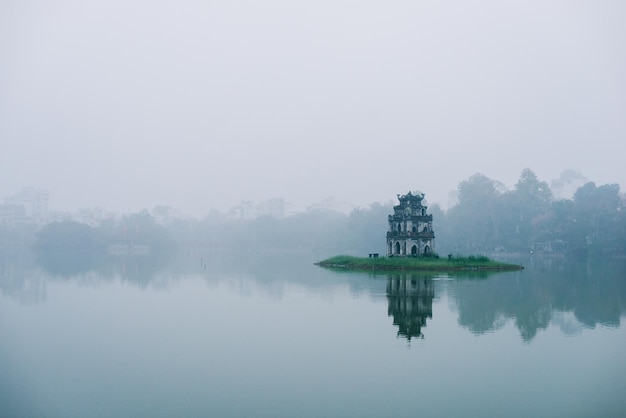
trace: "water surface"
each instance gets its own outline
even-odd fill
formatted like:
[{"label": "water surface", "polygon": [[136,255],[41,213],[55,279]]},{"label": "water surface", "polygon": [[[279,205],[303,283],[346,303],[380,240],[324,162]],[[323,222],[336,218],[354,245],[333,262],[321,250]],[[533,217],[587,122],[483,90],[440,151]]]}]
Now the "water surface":
[{"label": "water surface", "polygon": [[50,264],[11,259],[2,264],[0,275],[0,417],[265,416],[269,417],[370,416],[622,416],[626,411],[626,332],[621,325],[626,306],[626,269],[623,261],[546,259],[523,260],[526,270],[481,276],[409,274],[378,274],[336,272],[312,266],[312,257],[300,254],[285,261],[284,257],[258,257],[246,262],[190,256],[166,265],[128,259],[97,267],[51,268]]}]

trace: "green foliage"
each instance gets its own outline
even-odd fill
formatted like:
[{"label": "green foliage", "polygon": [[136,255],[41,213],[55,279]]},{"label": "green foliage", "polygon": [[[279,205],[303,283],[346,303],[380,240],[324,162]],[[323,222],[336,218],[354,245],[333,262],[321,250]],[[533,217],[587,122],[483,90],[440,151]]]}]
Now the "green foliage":
[{"label": "green foliage", "polygon": [[97,264],[105,253],[106,243],[102,236],[98,234],[96,230],[87,225],[72,221],[65,221],[52,223],[45,226],[38,232],[36,242],[34,246],[37,254],[38,261],[45,270],[55,275],[68,276],[87,271]]},{"label": "green foliage", "polygon": [[384,204],[378,203],[374,203],[367,208],[361,208],[353,210],[348,219],[348,227],[346,232],[349,239],[347,249],[356,254],[365,254],[373,252],[385,253],[385,238],[388,227],[388,215],[393,213],[393,203]]},{"label": "green foliage", "polygon": [[438,250],[448,253],[467,253],[500,251],[515,252],[529,252],[535,243],[551,243],[560,251],[565,250],[578,254],[624,254],[626,250],[626,208],[619,194],[619,186],[615,184],[598,186],[591,182],[579,188],[572,200],[555,200],[547,183],[538,179],[530,169],[524,169],[513,190],[505,192],[499,183],[480,174],[475,175],[459,184],[459,204],[438,217],[436,232]]},{"label": "green foliage", "polygon": [[461,256],[457,256],[445,258],[431,257],[390,257],[368,258],[356,257],[344,255],[340,255],[318,262],[320,266],[336,268],[359,269],[388,270],[445,270],[450,271],[468,269],[516,269],[521,267],[514,265],[500,262],[492,260],[485,256],[479,255],[472,255],[467,257]]},{"label": "green foliage", "polygon": [[37,235],[37,240],[35,247],[38,251],[57,252],[72,252],[80,254],[95,252],[100,251],[105,247],[106,243],[104,239],[94,229],[87,225],[77,222],[69,221],[51,223],[43,227]]},{"label": "green foliage", "polygon": [[491,247],[493,242],[499,241],[499,227],[500,213],[497,209],[497,204],[505,187],[499,182],[491,179],[481,174],[476,174],[460,183],[458,188],[459,194],[459,204],[449,210],[446,219],[441,219],[439,224],[445,224],[448,220],[449,227],[443,229],[444,235],[439,235],[435,228],[435,233],[438,238],[438,243],[447,242],[449,246],[444,245],[445,251],[458,252],[467,252],[471,253]]}]

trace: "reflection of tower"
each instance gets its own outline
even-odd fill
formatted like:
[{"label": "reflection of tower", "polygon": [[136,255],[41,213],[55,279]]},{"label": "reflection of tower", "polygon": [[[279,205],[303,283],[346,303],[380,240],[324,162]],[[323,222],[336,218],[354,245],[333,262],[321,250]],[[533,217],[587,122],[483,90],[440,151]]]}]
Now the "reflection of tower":
[{"label": "reflection of tower", "polygon": [[420,328],[426,327],[426,318],[432,318],[432,303],[434,296],[434,285],[431,276],[398,274],[389,276],[387,282],[388,315],[394,317],[394,325],[398,325],[398,336],[406,337],[410,341],[412,337],[424,338]]}]

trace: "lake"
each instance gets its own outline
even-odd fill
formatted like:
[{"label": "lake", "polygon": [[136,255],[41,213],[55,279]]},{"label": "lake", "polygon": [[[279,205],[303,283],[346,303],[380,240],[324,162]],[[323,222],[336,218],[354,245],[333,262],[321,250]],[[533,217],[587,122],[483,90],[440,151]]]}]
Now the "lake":
[{"label": "lake", "polygon": [[626,415],[626,329],[621,325],[626,311],[626,260],[570,260],[563,258],[521,258],[525,270],[491,274],[373,274],[366,272],[337,272],[314,266],[315,257],[308,254],[268,254],[244,260],[237,256],[206,257],[194,254],[168,261],[118,257],[108,264],[74,267],[71,260],[35,262],[30,256],[6,258],[0,268],[0,417],[406,417],[410,416],[521,417],[613,417]]}]

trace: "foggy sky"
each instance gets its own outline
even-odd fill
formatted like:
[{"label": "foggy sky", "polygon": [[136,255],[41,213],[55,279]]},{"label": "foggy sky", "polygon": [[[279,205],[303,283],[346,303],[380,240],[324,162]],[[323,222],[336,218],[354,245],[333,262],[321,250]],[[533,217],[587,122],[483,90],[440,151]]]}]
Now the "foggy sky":
[{"label": "foggy sky", "polygon": [[617,182],[626,187],[626,3],[622,1],[312,1],[52,1],[6,0],[0,3],[0,198],[15,193],[24,185],[49,189],[51,210],[101,205],[113,210],[134,211],[164,203],[198,216],[213,208],[224,210],[244,200],[258,201],[280,196],[299,209],[330,196],[359,205],[388,200],[409,190],[423,190],[430,203],[447,204],[448,192],[477,171],[512,187],[523,169],[529,167],[543,180],[556,179],[562,170],[573,167],[598,184]]}]

